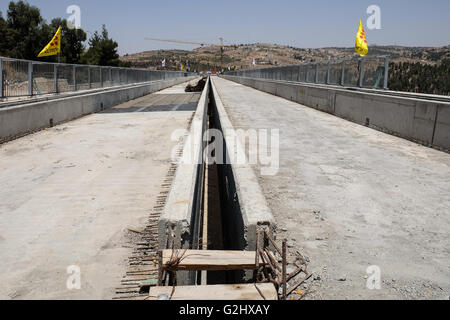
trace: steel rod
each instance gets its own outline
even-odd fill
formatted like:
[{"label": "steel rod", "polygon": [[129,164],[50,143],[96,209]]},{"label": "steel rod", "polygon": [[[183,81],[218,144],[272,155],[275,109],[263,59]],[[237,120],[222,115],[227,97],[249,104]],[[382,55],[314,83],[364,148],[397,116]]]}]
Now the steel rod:
[{"label": "steel rod", "polygon": [[360,59],[359,65],[360,66],[359,81],[358,87],[359,86],[361,88],[363,87],[364,79],[364,59]]},{"label": "steel rod", "polygon": [[30,62],[28,64],[28,94],[29,96],[33,96],[33,64],[34,63]]},{"label": "steel rod", "polygon": [[389,56],[387,56],[385,57],[384,72],[384,83],[383,87],[386,91],[388,89],[389,71],[389,60],[390,60]]},{"label": "steel rod", "polygon": [[3,72],[4,74],[3,67],[3,59],[0,59],[0,98],[4,98],[5,97],[4,93],[4,89]]},{"label": "steel rod", "polygon": [[58,67],[57,69],[58,65],[56,64],[54,64],[54,93],[58,93]]},{"label": "steel rod", "polygon": [[282,252],[282,250],[271,237],[269,232],[266,228],[265,233],[265,235],[266,237],[273,246],[278,252],[281,256]]},{"label": "steel rod", "polygon": [[287,263],[287,239],[283,240],[282,249],[282,257],[283,261],[282,268],[282,282],[283,286],[282,291],[283,289],[283,294],[282,296],[283,300],[286,300],[287,296],[287,277],[286,273]]}]

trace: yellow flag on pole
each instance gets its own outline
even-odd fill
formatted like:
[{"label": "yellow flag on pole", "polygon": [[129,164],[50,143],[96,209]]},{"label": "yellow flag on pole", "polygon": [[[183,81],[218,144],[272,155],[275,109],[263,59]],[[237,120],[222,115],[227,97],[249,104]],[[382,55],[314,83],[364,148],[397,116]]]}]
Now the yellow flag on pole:
[{"label": "yellow flag on pole", "polygon": [[368,54],[369,50],[368,48],[366,35],[361,21],[360,19],[359,29],[356,37],[356,41],[355,50],[360,56],[364,56]]},{"label": "yellow flag on pole", "polygon": [[61,25],[52,39],[43,50],[39,53],[38,57],[42,57],[56,55],[61,51]]}]

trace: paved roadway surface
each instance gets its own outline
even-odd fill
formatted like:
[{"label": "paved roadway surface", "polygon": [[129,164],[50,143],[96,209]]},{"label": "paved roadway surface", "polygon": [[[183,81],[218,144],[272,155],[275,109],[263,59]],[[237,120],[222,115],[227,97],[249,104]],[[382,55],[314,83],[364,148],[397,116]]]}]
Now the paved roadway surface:
[{"label": "paved roadway surface", "polygon": [[[290,252],[300,251],[309,258],[314,277],[309,284],[314,292],[308,298],[313,299],[450,299],[450,155],[389,135],[367,128],[275,96],[219,78],[213,78],[231,121],[236,129],[280,129],[280,169],[276,176],[261,176],[259,166],[254,168],[279,228],[278,239],[287,237],[292,247]],[[381,290],[367,290],[366,268],[375,265],[381,269]]]},{"label": "paved roadway surface", "polygon": [[[143,230],[169,167],[172,148],[177,144],[171,140],[171,133],[178,128],[186,129],[197,104],[200,94],[184,93],[185,83],[132,101],[101,113],[95,114],[1,145],[0,154],[0,299],[111,299],[126,271],[127,259],[131,253],[130,245],[132,230]],[[66,288],[67,266],[79,266],[81,270],[81,289],[70,291]]]}]

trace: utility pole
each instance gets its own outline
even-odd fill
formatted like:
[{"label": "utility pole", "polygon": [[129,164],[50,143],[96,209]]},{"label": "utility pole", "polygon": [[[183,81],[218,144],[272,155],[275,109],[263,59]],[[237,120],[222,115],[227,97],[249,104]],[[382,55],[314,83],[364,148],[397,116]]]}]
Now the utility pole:
[{"label": "utility pole", "polygon": [[219,39],[221,44],[220,50],[221,56],[221,67],[220,65],[221,69],[223,66],[224,50],[224,40],[221,36]]}]

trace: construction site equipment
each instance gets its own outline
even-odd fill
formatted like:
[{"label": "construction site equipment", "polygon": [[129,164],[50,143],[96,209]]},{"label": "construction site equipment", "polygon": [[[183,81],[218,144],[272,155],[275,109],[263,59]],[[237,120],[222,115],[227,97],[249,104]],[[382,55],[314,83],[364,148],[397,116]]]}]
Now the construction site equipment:
[{"label": "construction site equipment", "polygon": [[[260,299],[269,300],[275,300],[279,298],[283,301],[311,276],[306,270],[306,261],[302,263],[293,273],[287,275],[287,240],[283,240],[281,249],[273,239],[268,230],[258,230],[257,235],[257,246],[256,251],[196,250],[171,249],[159,250],[159,271],[158,286],[150,288],[149,300],[156,300],[160,299],[169,300],[187,300],[191,299],[208,300],[248,300],[256,300]],[[255,270],[255,284],[216,285],[212,286],[205,285],[197,286],[183,286],[177,287],[176,275],[177,271],[230,271],[233,270]],[[291,285],[288,292],[288,283],[302,273],[306,273],[305,277]]]},{"label": "construction site equipment", "polygon": [[212,44],[204,42],[195,42],[191,41],[175,40],[166,39],[154,38],[150,38],[146,37],[145,40],[153,41],[166,42],[173,43],[188,44],[204,46],[217,46],[217,44]]},{"label": "construction site equipment", "polygon": [[205,86],[207,81],[207,78],[203,78],[197,83],[198,84],[194,86],[190,84],[186,87],[185,92],[203,92]]}]

